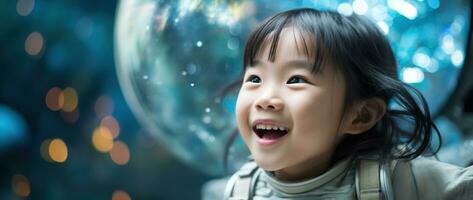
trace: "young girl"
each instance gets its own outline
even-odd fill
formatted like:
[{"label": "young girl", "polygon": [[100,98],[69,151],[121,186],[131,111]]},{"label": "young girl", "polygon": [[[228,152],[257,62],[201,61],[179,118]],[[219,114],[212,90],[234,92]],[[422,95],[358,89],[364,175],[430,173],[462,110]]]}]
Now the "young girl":
[{"label": "young girl", "polygon": [[[270,18],[252,33],[246,45],[244,56],[244,74],[236,106],[236,117],[239,131],[254,159],[246,164],[229,179],[225,192],[225,199],[410,199],[473,199],[473,167],[464,169],[419,156],[427,152],[434,153],[439,149],[429,148],[433,131],[440,137],[431,117],[425,100],[419,92],[398,79],[395,58],[388,42],[376,25],[366,19],[356,15],[344,16],[332,11],[320,11],[312,9],[296,9],[277,14]],[[392,100],[400,106],[394,108],[387,107]]]}]

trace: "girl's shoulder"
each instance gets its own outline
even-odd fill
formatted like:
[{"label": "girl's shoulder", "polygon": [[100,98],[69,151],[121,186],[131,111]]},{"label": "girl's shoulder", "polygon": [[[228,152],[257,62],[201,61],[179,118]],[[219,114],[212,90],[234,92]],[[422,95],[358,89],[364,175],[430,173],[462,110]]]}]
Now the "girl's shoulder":
[{"label": "girl's shoulder", "polygon": [[473,167],[464,168],[424,157],[420,157],[410,161],[394,160],[391,163],[392,174],[391,179],[395,199],[473,199]]},{"label": "girl's shoulder", "polygon": [[236,172],[230,177],[226,184],[224,192],[224,199],[246,199],[251,196],[252,196],[251,191],[254,186],[255,182],[254,176],[259,168],[255,161],[251,159],[250,161],[246,163]]}]

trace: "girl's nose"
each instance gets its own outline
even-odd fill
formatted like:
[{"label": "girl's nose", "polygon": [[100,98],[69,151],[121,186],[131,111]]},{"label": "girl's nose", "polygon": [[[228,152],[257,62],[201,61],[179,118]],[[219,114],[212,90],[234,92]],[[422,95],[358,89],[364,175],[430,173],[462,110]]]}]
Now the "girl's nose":
[{"label": "girl's nose", "polygon": [[269,110],[278,111],[283,109],[284,107],[284,103],[282,99],[277,97],[261,97],[257,99],[255,103],[257,109],[265,110]]}]

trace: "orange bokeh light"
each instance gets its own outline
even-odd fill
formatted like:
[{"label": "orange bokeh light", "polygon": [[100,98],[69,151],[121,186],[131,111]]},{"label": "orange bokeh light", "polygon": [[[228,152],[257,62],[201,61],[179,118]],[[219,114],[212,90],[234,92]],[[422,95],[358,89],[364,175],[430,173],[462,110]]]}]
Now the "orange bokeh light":
[{"label": "orange bokeh light", "polygon": [[53,139],[49,144],[48,153],[49,151],[49,156],[51,159],[52,160],[59,163],[62,163],[66,161],[68,156],[68,150],[66,145],[63,140],[59,139]]},{"label": "orange bokeh light", "polygon": [[116,119],[112,116],[105,116],[101,121],[100,126],[108,128],[108,129],[111,133],[113,137],[113,138],[117,138],[119,134],[120,130],[120,128],[119,124]]},{"label": "orange bokeh light", "polygon": [[44,43],[44,40],[42,35],[38,32],[34,32],[30,34],[25,41],[25,50],[29,55],[34,56],[38,55],[41,51],[43,47]]},{"label": "orange bokeh light", "polygon": [[23,175],[19,174],[12,176],[12,187],[14,192],[20,197],[27,197],[29,196],[31,192],[30,183],[28,179]]},{"label": "orange bokeh light", "polygon": [[64,104],[62,108],[62,110],[66,111],[67,112],[71,112],[75,110],[77,108],[78,104],[78,97],[77,93],[75,89],[70,87],[68,87],[64,89],[60,95],[60,99],[62,95],[62,97],[64,100]]},{"label": "orange bokeh light", "polygon": [[113,147],[113,137],[110,131],[105,127],[99,127],[95,129],[92,136],[92,142],[94,146],[98,151],[103,152],[109,152]]},{"label": "orange bokeh light", "polygon": [[131,200],[131,198],[128,193],[122,190],[117,190],[113,192],[112,196],[112,200]]},{"label": "orange bokeh light", "polygon": [[124,165],[128,163],[130,158],[130,154],[128,146],[124,142],[120,141],[116,141],[111,151],[110,152],[110,156],[114,163],[118,164],[119,165]]},{"label": "orange bokeh light", "polygon": [[64,103],[63,95],[61,99],[61,96],[62,90],[58,87],[53,87],[48,91],[46,96],[45,98],[46,104],[49,109],[53,111],[57,111],[61,109]]}]

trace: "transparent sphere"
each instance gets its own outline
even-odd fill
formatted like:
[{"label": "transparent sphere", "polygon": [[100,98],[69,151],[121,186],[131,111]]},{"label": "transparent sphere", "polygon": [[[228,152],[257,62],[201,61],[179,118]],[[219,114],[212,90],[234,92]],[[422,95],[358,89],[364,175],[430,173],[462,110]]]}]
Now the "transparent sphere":
[{"label": "transparent sphere", "polygon": [[[242,56],[245,42],[251,31],[264,19],[278,12],[290,9],[305,7],[335,10],[346,15],[356,14],[368,16],[383,30],[391,41],[400,65],[399,72],[403,81],[411,83],[425,94],[434,111],[439,109],[448,97],[456,82],[458,73],[462,66],[470,13],[465,1],[457,0],[442,5],[437,0],[408,2],[402,1],[338,1],[334,0],[326,1],[284,1],[262,0],[258,1],[236,0],[129,0],[120,2],[116,19],[115,46],[117,65],[117,72],[122,90],[131,109],[140,122],[158,141],[186,163],[208,174],[217,175],[223,173],[223,158],[229,136],[236,131],[234,112],[237,90],[232,90],[225,96],[221,94],[225,87],[238,79],[242,72]],[[229,170],[233,170],[245,160],[248,153],[242,139],[238,138],[230,150]],[[443,93],[438,93],[439,87]]]}]

